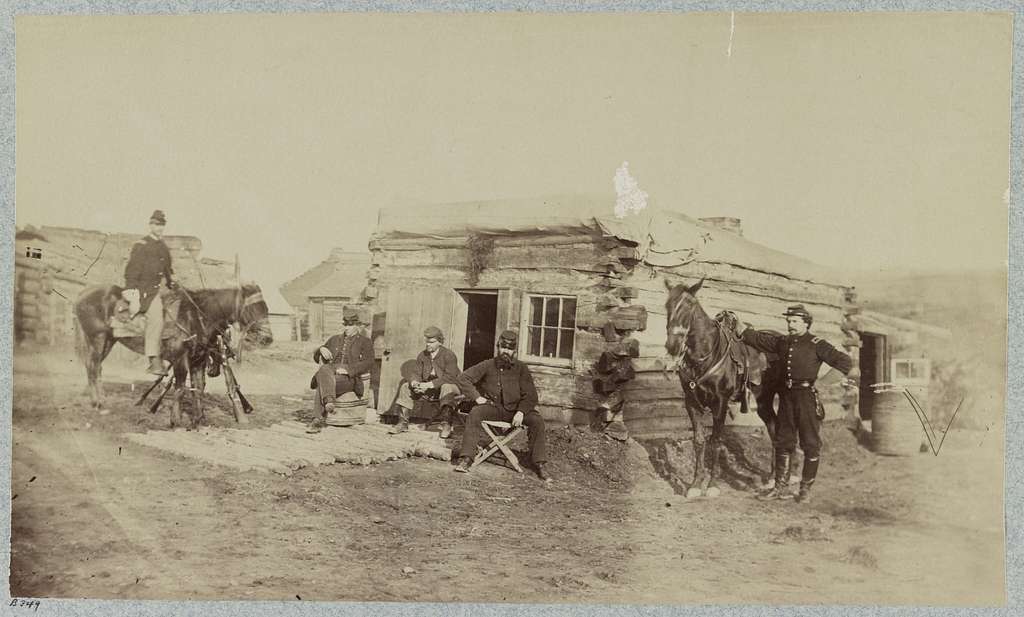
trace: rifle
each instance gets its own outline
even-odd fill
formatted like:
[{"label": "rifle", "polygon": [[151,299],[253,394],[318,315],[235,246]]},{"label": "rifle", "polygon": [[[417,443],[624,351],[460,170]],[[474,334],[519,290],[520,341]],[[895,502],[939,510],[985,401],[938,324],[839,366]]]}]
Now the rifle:
[{"label": "rifle", "polygon": [[222,334],[218,334],[218,342],[221,358],[222,367],[225,377],[225,383],[227,387],[229,398],[236,394],[241,404],[245,414],[250,414],[255,409],[241,391],[240,386],[233,370],[230,365],[230,359],[233,355],[231,351],[226,344]]},{"label": "rifle", "polygon": [[169,390],[174,383],[174,378],[173,376],[168,380],[161,393],[151,406],[150,411],[151,414],[155,414]]},{"label": "rifle", "polygon": [[[140,406],[148,396],[156,387],[162,381],[169,376],[173,377],[168,382],[167,386],[165,386],[164,391],[157,403],[158,407],[159,400],[163,398],[173,381],[174,364],[184,353],[188,349],[183,343],[182,347],[171,362],[171,371],[166,375],[162,375],[157,378],[153,382],[135,403],[136,406]],[[188,338],[186,341],[194,337],[194,335]]]}]

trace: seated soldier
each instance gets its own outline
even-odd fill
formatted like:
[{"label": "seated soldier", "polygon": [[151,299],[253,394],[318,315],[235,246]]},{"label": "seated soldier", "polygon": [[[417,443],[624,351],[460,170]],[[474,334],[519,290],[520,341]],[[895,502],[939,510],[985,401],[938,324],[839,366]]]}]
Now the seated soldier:
[{"label": "seated soldier", "polygon": [[451,435],[452,429],[451,425],[456,397],[461,393],[454,380],[460,373],[457,357],[452,351],[443,346],[444,336],[439,328],[431,326],[424,330],[425,349],[419,353],[415,359],[403,364],[402,369],[403,380],[400,384],[396,402],[399,414],[398,422],[389,432],[394,435],[408,430],[410,416],[413,409],[421,410],[423,402],[439,403],[442,423],[440,437],[445,440]]},{"label": "seated soldier", "polygon": [[357,312],[346,305],[343,309],[343,324],[342,333],[332,336],[313,353],[313,360],[321,365],[312,379],[310,387],[316,391],[314,397],[314,416],[307,429],[307,433],[318,433],[325,425],[326,415],[334,410],[335,398],[347,392],[352,392],[362,399],[363,393],[362,375],[371,371],[374,359],[372,343],[363,333]]},{"label": "seated soldier", "polygon": [[528,367],[514,358],[517,348],[518,334],[508,329],[499,336],[497,356],[472,366],[458,376],[456,383],[467,397],[473,399],[476,404],[472,409],[467,420],[455,471],[467,473],[481,439],[485,434],[481,424],[484,419],[509,422],[514,426],[527,426],[530,458],[539,477],[547,482],[552,480],[546,468],[546,437],[544,420],[536,410],[538,396]]}]

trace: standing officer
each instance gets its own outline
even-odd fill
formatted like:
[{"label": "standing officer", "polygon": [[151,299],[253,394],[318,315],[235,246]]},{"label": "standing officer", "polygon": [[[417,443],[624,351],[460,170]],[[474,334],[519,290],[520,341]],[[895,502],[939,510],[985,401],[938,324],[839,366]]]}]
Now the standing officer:
[{"label": "standing officer", "polygon": [[847,375],[852,368],[852,360],[848,355],[834,348],[829,342],[808,333],[814,318],[803,305],[792,305],[784,313],[787,323],[788,337],[752,329],[747,324],[737,323],[737,333],[745,343],[765,353],[778,353],[780,362],[785,359],[785,379],[780,388],[780,407],[778,412],[775,436],[775,487],[757,498],[764,500],[788,499],[793,495],[788,491],[789,467],[799,436],[799,444],[804,453],[802,475],[797,502],[807,502],[820,463],[820,425],[825,413],[813,384],[823,362]]},{"label": "standing officer", "polygon": [[476,403],[466,421],[456,471],[467,473],[480,441],[484,436],[481,421],[490,420],[509,422],[514,426],[526,425],[530,457],[538,476],[549,483],[552,479],[546,468],[546,437],[544,420],[536,408],[538,397],[530,371],[524,363],[515,360],[518,337],[515,331],[507,330],[499,336],[497,356],[472,366],[459,375],[456,382],[462,392]]},{"label": "standing officer", "polygon": [[133,245],[125,271],[125,289],[122,293],[123,297],[130,302],[132,315],[142,311],[146,316],[146,324],[144,336],[144,351],[149,360],[149,372],[158,375],[166,375],[161,358],[161,337],[163,329],[163,302],[161,298],[162,290],[173,286],[173,274],[170,251],[162,239],[166,221],[164,211],[155,210],[149,220],[150,233]]}]

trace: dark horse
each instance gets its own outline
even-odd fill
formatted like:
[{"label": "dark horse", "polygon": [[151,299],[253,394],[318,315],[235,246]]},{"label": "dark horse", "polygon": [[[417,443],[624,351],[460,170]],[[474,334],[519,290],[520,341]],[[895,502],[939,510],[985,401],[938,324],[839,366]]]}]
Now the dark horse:
[{"label": "dark horse", "polygon": [[[687,498],[702,495],[717,496],[719,491],[715,484],[718,463],[724,449],[722,435],[730,401],[740,400],[745,409],[747,387],[753,388],[767,364],[765,356],[740,342],[734,334],[735,315],[724,311],[717,320],[709,317],[695,296],[703,284],[703,280],[692,286],[665,284],[669,291],[666,304],[667,324],[666,351],[677,360],[677,372],[683,389],[684,405],[691,420],[695,458],[694,479],[687,492]],[[762,398],[758,397],[758,410],[770,433],[774,433],[775,415],[769,400],[762,413]],[[703,414],[712,414],[712,431],[709,439],[705,438]],[[711,459],[709,469],[705,465],[706,448],[709,444]]]},{"label": "dark horse", "polygon": [[[222,361],[223,338],[228,327],[237,323],[244,333],[261,345],[271,344],[272,338],[267,320],[268,309],[258,285],[244,285],[233,289],[176,290],[181,295],[176,322],[177,334],[162,341],[161,356],[171,363],[171,378],[165,387],[164,392],[173,384],[175,389],[170,422],[172,427],[181,425],[180,403],[187,377],[191,377],[191,387],[194,393],[191,427],[195,428],[205,421],[201,398],[205,387],[205,372],[209,364],[216,369]],[[85,364],[92,403],[95,408],[101,406],[103,397],[101,380],[102,364],[115,343],[119,342],[137,353],[143,353],[143,338],[137,337],[115,338],[110,322],[114,316],[122,291],[121,287],[111,285],[86,288],[76,301],[75,310],[81,333],[79,353]]]}]

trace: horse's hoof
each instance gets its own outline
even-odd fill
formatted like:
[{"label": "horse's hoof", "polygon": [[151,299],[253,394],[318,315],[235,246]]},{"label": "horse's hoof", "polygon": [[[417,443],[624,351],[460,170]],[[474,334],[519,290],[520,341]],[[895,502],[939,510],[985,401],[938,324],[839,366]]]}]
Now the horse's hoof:
[{"label": "horse's hoof", "polygon": [[686,495],[686,499],[691,499],[696,498],[702,496],[702,490],[696,487],[692,487],[687,490]]},{"label": "horse's hoof", "polygon": [[238,424],[249,424],[249,420],[247,416],[243,414],[239,414],[241,415],[238,415],[236,420]]},{"label": "horse's hoof", "polygon": [[705,492],[705,496],[712,498],[719,497],[721,493],[720,489],[717,487],[709,487]]}]

